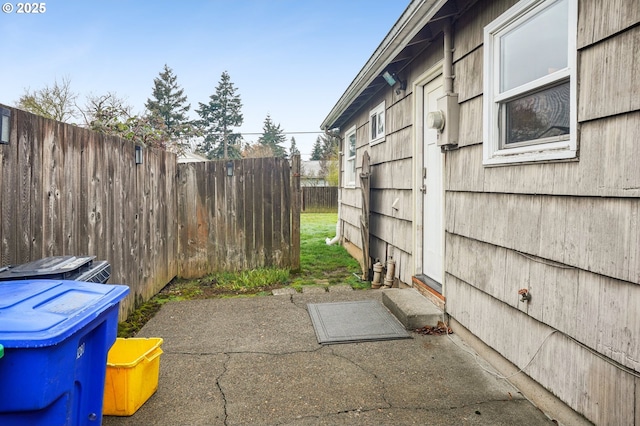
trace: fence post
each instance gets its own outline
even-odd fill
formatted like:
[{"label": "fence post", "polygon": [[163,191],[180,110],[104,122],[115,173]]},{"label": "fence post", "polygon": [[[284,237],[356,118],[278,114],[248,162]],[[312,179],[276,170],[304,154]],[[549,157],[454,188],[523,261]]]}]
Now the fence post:
[{"label": "fence post", "polygon": [[291,184],[291,217],[291,271],[300,271],[300,224],[301,202],[301,187],[300,182],[301,168],[300,155],[296,155],[291,158],[292,163],[291,170],[292,175]]}]

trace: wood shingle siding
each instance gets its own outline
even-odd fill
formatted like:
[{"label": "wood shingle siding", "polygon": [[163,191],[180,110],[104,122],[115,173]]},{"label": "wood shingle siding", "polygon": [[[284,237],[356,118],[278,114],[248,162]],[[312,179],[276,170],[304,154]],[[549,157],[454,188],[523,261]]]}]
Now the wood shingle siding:
[{"label": "wood shingle siding", "polygon": [[579,102],[578,113],[578,121],[584,121],[611,116],[640,109],[640,99],[637,88],[640,84],[640,76],[638,72],[640,68],[640,26],[636,26],[621,33],[614,37],[609,38],[590,46],[585,46],[580,53],[580,70],[579,99],[588,101]]},{"label": "wood shingle siding", "polygon": [[608,197],[640,197],[640,152],[635,143],[637,136],[640,132],[640,110],[602,120],[591,121],[581,125],[580,160],[571,162],[543,163],[514,166],[486,168],[482,166],[482,145],[469,146],[447,153],[447,163],[446,179],[449,191],[481,191],[509,193]]},{"label": "wood shingle siding", "polygon": [[622,0],[608,0],[604,2],[583,1],[579,2],[578,15],[578,40],[577,45],[578,49],[594,44],[604,39],[608,38],[636,25],[640,22],[640,3],[636,1]]},{"label": "wood shingle siding", "polygon": [[[557,332],[552,328],[530,316],[517,310],[453,276],[447,276],[447,310],[454,319],[465,323],[467,328],[521,369],[536,355],[524,372],[554,394],[560,396],[564,402],[597,425],[637,425],[634,407],[638,404],[635,389],[639,379],[612,364],[583,346]],[[594,333],[599,333],[583,323],[583,327]],[[452,300],[468,302],[463,304],[449,302]]]},{"label": "wood shingle siding", "polygon": [[640,217],[640,204],[635,199],[588,197],[529,196],[522,194],[447,192],[447,232],[490,243],[621,280],[639,283],[640,279],[640,222],[633,219]]},{"label": "wood shingle siding", "polygon": [[[483,111],[486,51],[483,29],[516,4],[518,0],[449,1],[438,13],[460,12],[452,18],[454,91],[458,96],[460,110],[458,147],[444,151],[444,294],[446,311],[451,317],[505,357],[579,413],[596,424],[640,424],[640,277],[640,78],[640,2],[623,0],[577,0],[576,73],[566,72],[577,85],[577,157],[566,160],[484,166],[483,157],[485,121]],[[371,156],[371,256],[385,262],[390,256],[396,260],[396,276],[403,285],[412,285],[411,276],[422,271],[424,260],[422,170],[424,166],[422,86],[443,58],[442,23],[432,22],[422,33],[431,43],[388,62],[364,66],[369,73],[374,65],[380,70],[391,69],[402,63],[402,77],[408,79],[407,90],[398,94],[388,87],[381,88],[369,105],[363,106],[344,126],[359,125],[357,163],[366,149]],[[368,111],[384,99],[387,107],[386,142],[368,147]],[[344,216],[345,238],[357,237],[359,203],[342,190],[349,206]],[[520,302],[519,289],[528,288],[533,298],[529,303]],[[399,22],[411,21],[408,13]],[[412,2],[408,10],[422,3]]]}]

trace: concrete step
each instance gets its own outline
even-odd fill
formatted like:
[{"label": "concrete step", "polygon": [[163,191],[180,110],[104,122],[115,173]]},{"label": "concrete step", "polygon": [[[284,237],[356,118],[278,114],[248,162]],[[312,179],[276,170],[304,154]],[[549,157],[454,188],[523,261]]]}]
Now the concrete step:
[{"label": "concrete step", "polygon": [[443,312],[435,305],[415,289],[411,288],[402,289],[394,288],[382,290],[382,302],[408,330],[413,330],[427,326],[436,326],[438,321],[442,321]]}]

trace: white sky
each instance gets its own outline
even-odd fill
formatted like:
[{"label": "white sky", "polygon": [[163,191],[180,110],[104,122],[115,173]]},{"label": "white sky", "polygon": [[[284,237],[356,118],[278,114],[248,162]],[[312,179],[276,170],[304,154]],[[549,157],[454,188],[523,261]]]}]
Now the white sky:
[{"label": "white sky", "polygon": [[[0,39],[2,43],[0,66],[0,103],[14,105],[27,88],[34,90],[68,76],[73,90],[83,99],[88,94],[99,95],[114,91],[133,105],[135,113],[143,113],[145,100],[150,97],[154,79],[166,64],[173,69],[191,104],[190,114],[194,117],[198,102],[206,103],[218,84],[222,71],[228,71],[243,103],[244,124],[239,131],[260,134],[267,113],[286,132],[319,131],[320,124],[408,5],[409,0],[374,1],[368,0],[199,0],[184,1],[95,0],[53,0],[45,3],[46,13],[36,14],[0,13]],[[317,134],[294,135],[303,158],[310,153]],[[258,136],[245,136],[245,140],[256,141]],[[287,150],[291,135],[287,135]]]}]

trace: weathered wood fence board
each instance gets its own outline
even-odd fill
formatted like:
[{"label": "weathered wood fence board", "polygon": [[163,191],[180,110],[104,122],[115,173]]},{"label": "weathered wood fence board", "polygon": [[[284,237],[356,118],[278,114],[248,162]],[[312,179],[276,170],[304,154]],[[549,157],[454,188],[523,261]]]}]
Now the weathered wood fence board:
[{"label": "weathered wood fence board", "polygon": [[291,174],[292,178],[291,183],[291,190],[292,220],[291,233],[292,247],[293,249],[291,255],[291,269],[297,272],[300,268],[300,222],[301,182],[300,178],[301,172],[301,160],[299,155],[297,155],[292,157],[292,167]]},{"label": "weathered wood fence board", "polygon": [[294,269],[292,259],[299,258],[299,242],[297,248],[292,238],[296,231],[292,229],[295,216],[299,217],[299,209],[291,204],[291,167],[285,158],[258,158],[231,161],[234,175],[228,176],[228,161],[216,161],[178,164],[178,207],[179,237],[178,247],[179,257],[178,275],[185,278],[202,276],[217,271],[233,271],[263,267],[290,267]]},{"label": "weathered wood fence board", "polygon": [[209,162],[178,166],[175,154],[144,148],[142,165],[135,165],[135,146],[127,140],[107,136],[10,108],[12,113],[10,143],[0,145],[0,266],[17,265],[49,256],[68,255],[91,255],[111,263],[112,273],[109,282],[129,285],[132,294],[121,303],[122,319],[140,303],[152,297],[180,272],[184,277],[198,277],[218,270],[237,270],[266,266],[299,268],[299,201],[299,156],[292,161],[298,164],[296,180],[292,183],[289,163],[284,159],[255,159],[233,161],[233,177],[227,177],[226,162]]},{"label": "weathered wood fence board", "polygon": [[129,142],[33,115],[12,108],[10,144],[0,145],[0,257],[0,266],[15,265],[50,256],[65,255],[92,255],[111,264],[112,274],[109,282],[127,284],[132,294],[122,304],[122,313],[130,312],[137,301],[149,299],[171,280],[177,273],[177,233],[175,180],[176,170],[176,156],[168,152],[144,149],[142,165],[134,165],[134,146]]},{"label": "weathered wood fence board", "polygon": [[302,211],[307,212],[322,212],[337,211],[338,207],[338,187],[302,187]]}]

